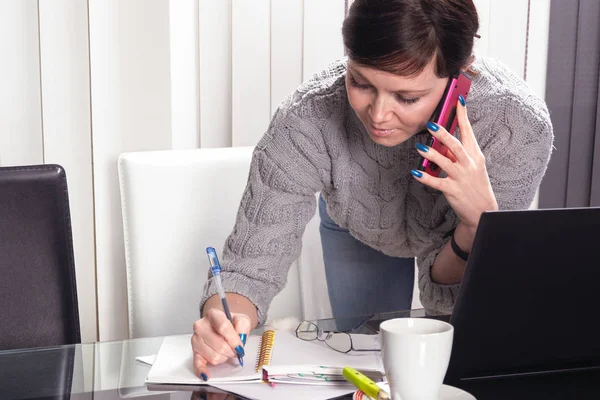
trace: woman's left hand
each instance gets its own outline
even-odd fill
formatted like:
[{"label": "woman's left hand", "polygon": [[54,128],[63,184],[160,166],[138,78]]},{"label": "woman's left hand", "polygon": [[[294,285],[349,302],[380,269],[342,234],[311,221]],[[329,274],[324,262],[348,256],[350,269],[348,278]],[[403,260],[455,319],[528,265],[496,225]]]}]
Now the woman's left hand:
[{"label": "woman's left hand", "polygon": [[446,131],[444,127],[429,123],[427,127],[432,135],[449,149],[448,157],[444,156],[432,148],[425,146],[428,151],[417,150],[423,157],[437,164],[448,176],[444,178],[434,177],[422,171],[411,170],[414,177],[424,184],[441,191],[463,224],[474,231],[477,227],[481,214],[485,211],[498,210],[498,205],[489,178],[485,163],[485,157],[477,142],[467,115],[466,107],[459,101],[457,105],[457,116],[462,142]]}]

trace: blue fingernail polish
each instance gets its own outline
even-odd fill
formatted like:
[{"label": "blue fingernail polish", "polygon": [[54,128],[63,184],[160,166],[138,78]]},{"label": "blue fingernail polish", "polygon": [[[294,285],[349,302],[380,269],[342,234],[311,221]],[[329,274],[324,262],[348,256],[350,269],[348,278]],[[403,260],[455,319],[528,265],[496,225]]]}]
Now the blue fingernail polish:
[{"label": "blue fingernail polish", "polygon": [[459,95],[459,101],[463,107],[464,106],[465,106],[466,103],[464,98],[460,93]]},{"label": "blue fingernail polish", "polygon": [[427,128],[432,131],[437,132],[439,128],[438,126],[430,121],[427,124]]},{"label": "blue fingernail polish", "polygon": [[241,340],[244,345],[246,344],[247,335],[245,334],[239,334],[239,336]]},{"label": "blue fingernail polish", "polygon": [[241,346],[237,346],[235,349],[236,352],[239,357],[243,357],[245,356],[245,352],[242,346],[240,345]]},{"label": "blue fingernail polish", "polygon": [[419,178],[421,178],[423,176],[422,172],[421,172],[417,170],[413,169],[412,171],[411,169],[411,174],[416,177]]},{"label": "blue fingernail polish", "polygon": [[429,147],[420,143],[416,143],[416,148],[421,151],[423,152],[427,152],[429,148],[427,148]]},{"label": "blue fingernail polish", "polygon": [[201,378],[205,381],[209,380],[208,379],[208,376],[204,373],[201,373]]}]

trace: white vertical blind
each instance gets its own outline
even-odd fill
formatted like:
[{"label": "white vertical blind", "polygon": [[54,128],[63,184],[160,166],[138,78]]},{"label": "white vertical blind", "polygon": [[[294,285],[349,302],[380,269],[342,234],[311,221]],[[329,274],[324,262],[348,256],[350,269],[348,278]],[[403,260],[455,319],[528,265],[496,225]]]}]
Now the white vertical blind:
[{"label": "white vertical blind", "polygon": [[169,0],[170,51],[171,95],[172,149],[191,149],[200,147],[200,136],[199,81],[199,34],[198,27],[199,5],[198,0]]},{"label": "white vertical blind", "polygon": [[125,331],[121,332],[127,324],[127,313],[123,310],[126,304],[126,284],[124,272],[122,268],[123,250],[118,241],[123,237],[114,224],[114,216],[119,212],[119,188],[114,186],[115,161],[123,135],[128,134],[121,129],[120,117],[122,104],[125,100],[119,85],[121,79],[118,60],[119,54],[123,52],[120,46],[120,33],[116,25],[119,18],[119,0],[89,0],[89,16],[91,79],[93,166],[95,198],[97,279],[99,339],[103,340],[117,338],[124,335]]},{"label": "white vertical blind", "polygon": [[44,132],[43,140],[44,162],[60,164],[65,168],[68,182],[70,205],[82,340],[87,341],[94,340],[97,334],[96,311],[96,288],[95,269],[93,189],[89,79],[90,81],[88,34],[88,15],[87,2],[68,0],[39,0],[40,55],[41,65],[41,91],[43,95],[42,109]]},{"label": "white vertical blind", "polygon": [[475,40],[475,45],[474,51],[476,55],[484,55],[488,52],[490,44],[490,22],[491,4],[490,0],[473,0],[478,12],[479,22],[479,34],[481,38]]},{"label": "white vertical blind", "polygon": [[117,0],[90,0],[90,43],[93,146],[96,231],[99,336],[101,340],[111,340],[127,336],[127,307],[126,280],[120,198],[117,170],[118,155],[125,151],[170,149],[172,145],[171,128],[169,22],[169,0],[130,0],[125,2]]},{"label": "white vertical blind", "polygon": [[489,27],[489,45],[486,55],[504,61],[508,66],[522,77],[524,77],[525,52],[527,33],[527,19],[528,1],[522,0],[505,0],[501,1],[489,1],[490,10]]},{"label": "white vertical blind", "polygon": [[531,5],[529,15],[529,27],[527,55],[527,70],[526,81],[536,93],[543,98],[545,97],[546,83],[546,69],[548,54],[548,43],[549,25],[551,0],[531,0]]},{"label": "white vertical blind", "polygon": [[[529,25],[527,34],[528,40],[526,59],[526,66],[527,70],[526,77],[526,81],[535,93],[545,99],[547,69],[549,25],[551,0],[530,0],[529,21]],[[539,202],[539,189],[538,191],[530,208],[538,208]]]},{"label": "white vertical blind", "polygon": [[[122,152],[159,149],[230,146],[255,143],[267,129],[270,117],[282,100],[302,82],[343,55],[341,32],[345,0],[88,0],[0,0],[0,126],[0,166],[49,162],[65,165],[69,182],[83,341],[118,339],[127,335],[127,307],[125,266],[116,157]],[[475,0],[480,16],[482,38],[476,42],[476,53],[499,58],[519,73],[524,74],[528,0]],[[540,95],[545,87],[545,65],[550,0],[531,0],[527,80]],[[324,312],[317,307],[311,312]]]},{"label": "white vertical blind", "polygon": [[43,162],[39,48],[38,11],[37,0],[23,0],[19,1],[0,1],[0,53],[2,61],[0,63],[0,165],[4,166],[13,165],[38,164]]},{"label": "white vertical blind", "polygon": [[275,1],[271,0],[271,7],[271,83],[270,88],[271,116],[282,101],[298,87],[302,82],[303,26],[303,18],[304,4],[303,0],[283,0]]},{"label": "white vertical blind", "polygon": [[231,147],[232,115],[231,109],[232,99],[231,37],[232,0],[200,0],[199,6],[200,66],[199,72],[200,82],[200,123],[201,147]]},{"label": "white vertical blind", "polygon": [[304,26],[303,49],[303,80],[309,79],[316,73],[323,69],[330,63],[344,56],[343,43],[341,33],[341,29],[345,13],[345,0],[330,0],[326,1],[318,0],[304,0]]},{"label": "white vertical blind", "polygon": [[232,146],[246,146],[256,144],[268,126],[270,115],[270,23],[270,0],[238,0],[233,2],[232,15]]}]

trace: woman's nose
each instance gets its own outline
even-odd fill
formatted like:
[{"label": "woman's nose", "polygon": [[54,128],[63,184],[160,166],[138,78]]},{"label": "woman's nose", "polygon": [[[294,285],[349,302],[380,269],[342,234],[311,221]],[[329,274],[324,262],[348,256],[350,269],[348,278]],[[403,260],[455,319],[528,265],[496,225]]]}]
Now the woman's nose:
[{"label": "woman's nose", "polygon": [[388,117],[391,111],[391,106],[387,100],[384,96],[377,96],[371,104],[370,107],[369,112],[371,120],[375,123],[383,122],[388,120]]}]

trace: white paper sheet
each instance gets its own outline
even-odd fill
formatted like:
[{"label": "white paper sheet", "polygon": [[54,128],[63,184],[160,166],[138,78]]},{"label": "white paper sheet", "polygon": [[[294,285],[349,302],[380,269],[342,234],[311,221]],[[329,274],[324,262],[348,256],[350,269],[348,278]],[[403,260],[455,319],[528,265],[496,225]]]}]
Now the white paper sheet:
[{"label": "white paper sheet", "polygon": [[[251,398],[268,400],[285,398],[286,400],[301,399],[327,399],[351,393],[356,389],[350,384],[345,382],[310,382],[304,384],[278,383],[273,386],[261,382],[262,373],[254,372],[260,340],[259,336],[250,336],[246,345],[245,368],[241,370],[236,360],[217,366],[209,366],[210,378],[207,383],[196,376],[192,363],[192,353],[189,336],[176,336],[165,338],[146,380],[147,383],[164,384],[190,384],[199,385],[206,384]],[[321,341],[304,341],[297,338],[292,331],[276,331],[275,342],[270,370],[292,371],[304,372],[309,365],[319,368],[323,366],[340,369],[347,365],[362,370],[383,370],[380,352],[345,354],[333,350]],[[358,342],[373,341],[378,338],[369,334],[369,338],[357,338]],[[151,356],[136,358],[142,362],[151,362]],[[251,383],[239,379],[253,379]],[[229,382],[237,378],[238,382]]]}]

